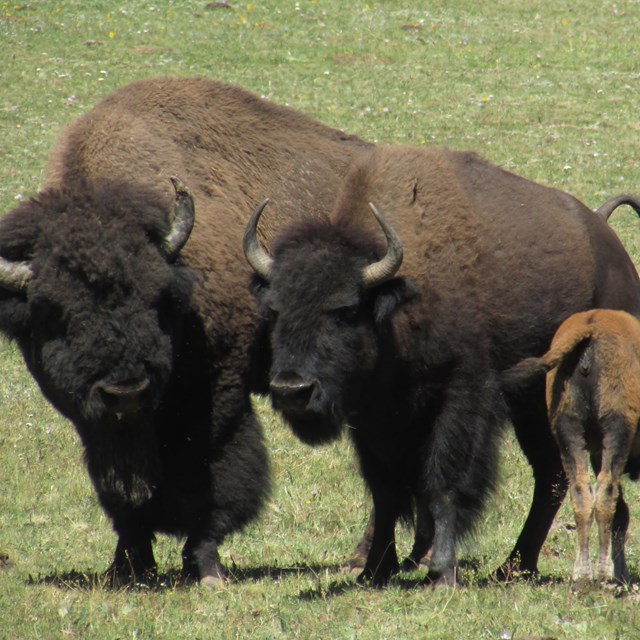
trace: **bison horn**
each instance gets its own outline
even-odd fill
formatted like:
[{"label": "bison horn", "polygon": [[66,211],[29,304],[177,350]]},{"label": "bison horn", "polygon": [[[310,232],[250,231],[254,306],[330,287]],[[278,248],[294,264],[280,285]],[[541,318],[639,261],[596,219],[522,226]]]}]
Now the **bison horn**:
[{"label": "bison horn", "polygon": [[193,198],[189,188],[178,178],[174,176],[170,178],[176,193],[176,198],[170,232],[166,236],[163,243],[163,248],[170,262],[174,260],[178,255],[188,240],[193,228],[195,220],[195,208]]},{"label": "bison horn", "polygon": [[396,273],[402,264],[403,256],[403,249],[401,240],[395,231],[372,202],[368,203],[385,235],[387,242],[387,251],[385,256],[380,260],[365,267],[362,272],[362,277],[363,283],[366,288],[370,288],[391,279]]},{"label": "bison horn", "polygon": [[257,227],[259,219],[265,207],[269,201],[268,197],[260,203],[253,213],[246,227],[243,242],[243,250],[246,258],[249,264],[259,276],[266,281],[270,281],[274,260],[266,251],[259,242],[257,235]]},{"label": "bison horn", "polygon": [[11,261],[4,258],[0,257],[0,287],[13,292],[24,292],[28,283],[33,276],[33,272],[30,263],[23,261]]}]

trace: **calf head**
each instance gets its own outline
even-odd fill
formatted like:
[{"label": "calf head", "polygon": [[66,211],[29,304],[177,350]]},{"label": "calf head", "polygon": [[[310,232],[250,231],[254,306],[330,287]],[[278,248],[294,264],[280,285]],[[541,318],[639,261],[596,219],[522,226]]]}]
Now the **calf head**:
[{"label": "calf head", "polygon": [[30,370],[51,402],[78,425],[109,421],[117,422],[156,408],[172,369],[175,343],[183,310],[188,307],[192,284],[187,270],[173,263],[188,238],[194,223],[194,204],[188,189],[173,178],[176,197],[168,212],[166,198],[154,191],[118,185],[44,191],[36,198],[23,203],[0,222],[0,330],[18,342]]},{"label": "calf head", "polygon": [[244,245],[245,255],[255,272],[254,291],[270,324],[270,339],[273,358],[270,385],[272,403],[286,418],[299,438],[309,444],[321,444],[335,439],[363,401],[378,364],[381,343],[393,311],[416,293],[413,285],[404,279],[394,277],[402,262],[402,245],[398,236],[375,207],[371,206],[387,240],[386,252],[371,234],[356,226],[315,220],[289,228],[276,243],[272,258],[261,246],[257,238],[258,221],[267,201],[256,209],[246,229]]}]

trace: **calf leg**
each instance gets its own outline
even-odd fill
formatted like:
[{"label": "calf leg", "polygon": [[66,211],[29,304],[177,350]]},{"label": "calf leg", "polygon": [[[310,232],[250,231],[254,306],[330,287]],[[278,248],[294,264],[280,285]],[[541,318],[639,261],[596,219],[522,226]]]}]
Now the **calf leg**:
[{"label": "calf leg", "polygon": [[[622,496],[620,482],[631,447],[631,429],[619,414],[611,414],[601,420],[600,426],[603,433],[603,443],[600,469],[597,476],[595,503],[595,514],[599,532],[599,550],[596,568],[596,577],[600,579],[609,579],[613,576],[620,580],[628,580],[628,573],[625,560],[625,539],[628,522],[628,510]],[[614,528],[613,523],[617,513],[618,517]]]},{"label": "calf leg", "polygon": [[576,526],[577,537],[576,550],[576,557],[573,569],[573,581],[593,578],[589,552],[589,538],[593,517],[594,504],[590,472],[589,457],[584,436],[584,425],[583,421],[573,416],[559,414],[554,421],[554,427],[564,470],[569,484],[569,490]]}]

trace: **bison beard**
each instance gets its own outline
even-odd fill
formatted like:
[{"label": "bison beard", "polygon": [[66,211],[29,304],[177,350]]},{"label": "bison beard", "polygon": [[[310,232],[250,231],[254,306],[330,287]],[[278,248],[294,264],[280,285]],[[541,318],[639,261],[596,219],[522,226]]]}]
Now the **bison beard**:
[{"label": "bison beard", "polygon": [[84,446],[89,476],[119,538],[110,572],[116,583],[147,578],[156,571],[151,541],[158,531],[186,538],[182,567],[185,577],[215,582],[225,574],[217,551],[221,541],[256,517],[269,490],[268,464],[261,431],[250,404],[250,390],[264,391],[266,370],[255,302],[244,284],[250,272],[241,253],[241,238],[250,203],[269,192],[278,213],[262,231],[269,238],[283,223],[315,210],[316,202],[332,202],[349,161],[368,145],[292,110],[269,103],[235,87],[202,79],[154,78],[129,85],[103,99],[91,112],[72,123],[60,136],[50,157],[44,190],[34,199],[24,202],[0,221],[0,330],[18,343],[29,369],[51,403],[74,423]]},{"label": "bison beard", "polygon": [[[311,221],[292,226],[274,243],[271,258],[254,238],[259,208],[245,232],[245,255],[256,272],[254,289],[269,322],[273,358],[271,396],[295,431],[314,444],[337,437],[340,428],[330,416],[342,417],[355,444],[364,477],[372,493],[375,511],[374,532],[361,580],[384,584],[399,567],[393,533],[398,517],[417,515],[419,522],[413,558],[432,544],[428,580],[450,585],[456,578],[456,542],[471,529],[495,480],[498,438],[508,418],[513,422],[519,442],[533,469],[536,484],[530,514],[512,553],[498,575],[507,578],[515,571],[536,572],[539,552],[567,486],[549,428],[541,387],[521,395],[501,393],[500,372],[525,356],[543,353],[559,323],[570,313],[595,306],[617,307],[640,313],[640,282],[629,258],[606,222],[570,196],[509,174],[471,154],[444,150],[377,148],[355,164],[345,182],[330,221]],[[366,276],[387,260],[379,229],[381,225],[391,254],[391,225],[403,241],[404,263],[370,280]],[[377,203],[385,218],[371,216],[369,202]]]}]

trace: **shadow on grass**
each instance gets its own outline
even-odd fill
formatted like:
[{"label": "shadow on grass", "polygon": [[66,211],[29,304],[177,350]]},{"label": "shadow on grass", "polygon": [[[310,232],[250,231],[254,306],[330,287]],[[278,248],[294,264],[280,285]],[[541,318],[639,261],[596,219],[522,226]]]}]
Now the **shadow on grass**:
[{"label": "shadow on grass", "polygon": [[[191,587],[195,584],[193,580],[184,578],[179,569],[170,570],[147,580],[124,585],[114,585],[106,574],[90,570],[81,571],[73,570],[65,572],[57,572],[47,575],[30,576],[26,582],[30,586],[45,585],[71,591],[76,590],[81,591],[100,590],[117,592],[125,590],[142,592],[146,591],[157,592]],[[340,570],[340,565],[313,565],[300,563],[284,567],[265,566],[241,568],[235,565],[228,568],[229,584],[236,584],[244,582],[266,580],[278,581],[285,577],[307,575],[318,576],[328,571],[334,573]]]},{"label": "shadow on grass", "polygon": [[[356,582],[357,573],[338,564],[309,564],[301,563],[282,567],[272,566],[240,567],[233,565],[228,569],[230,585],[265,580],[277,581],[293,576],[317,577],[317,586],[300,591],[299,600],[309,601],[339,596],[354,590],[386,588]],[[478,570],[482,563],[478,560],[468,559],[460,562],[460,579],[457,586],[463,589],[469,586],[483,589],[502,588],[525,584],[534,588],[561,585],[568,585],[576,595],[609,592],[616,598],[640,598],[640,574],[635,572],[631,574],[629,582],[623,585],[612,583],[603,584],[594,582],[576,586],[568,576],[548,575],[533,576],[529,575],[517,576],[508,581],[499,581],[492,577],[478,577]],[[192,587],[194,582],[183,577],[180,570],[176,569],[158,575],[152,579],[123,586],[114,586],[105,574],[92,571],[71,571],[43,576],[29,576],[27,586],[47,585],[70,591],[89,591],[93,590],[114,591],[159,592]],[[414,572],[396,574],[392,579],[389,587],[408,591],[420,589],[428,590],[434,588],[426,577],[425,569],[421,567]],[[327,583],[320,579],[328,573],[335,577]]]}]

